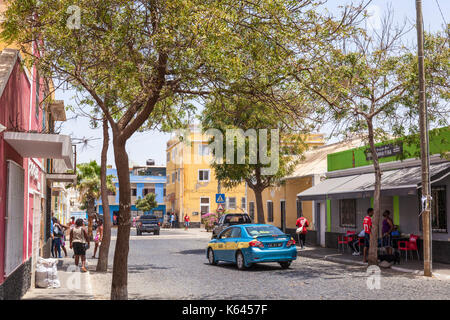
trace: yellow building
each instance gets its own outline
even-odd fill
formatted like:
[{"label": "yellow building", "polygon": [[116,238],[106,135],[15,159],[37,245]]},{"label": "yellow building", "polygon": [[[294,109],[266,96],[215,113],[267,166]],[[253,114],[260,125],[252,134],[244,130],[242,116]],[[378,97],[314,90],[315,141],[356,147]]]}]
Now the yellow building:
[{"label": "yellow building", "polygon": [[217,207],[216,200],[216,196],[220,188],[220,193],[225,193],[226,201],[224,208],[227,212],[246,212],[246,198],[245,183],[242,184],[232,189],[227,189],[219,186],[215,176],[214,170],[210,165],[213,158],[212,154],[208,147],[209,137],[201,133],[199,128],[192,127],[185,135],[176,134],[167,143],[167,165],[166,163],[167,176],[165,205],[168,213],[173,212],[178,218],[180,225],[183,221],[184,215],[187,214],[190,218],[190,225],[194,227],[200,227],[201,221],[201,215],[210,212],[216,212]]},{"label": "yellow building", "polygon": [[[309,221],[309,225],[307,239],[307,243],[321,244],[325,245],[325,239],[320,239],[320,232],[317,232],[326,226],[320,226],[320,217],[316,217],[315,213],[319,214],[320,210],[315,210],[315,205],[314,201],[305,201],[301,202],[297,200],[297,194],[319,183],[327,171],[327,154],[341,151],[353,148],[361,144],[361,140],[353,140],[346,142],[327,145],[324,145],[323,135],[315,134],[308,138],[306,142],[312,149],[304,153],[304,158],[297,166],[293,173],[283,179],[279,186],[268,188],[263,191],[262,196],[265,219],[265,223],[275,225],[285,232],[295,235],[296,225],[296,221],[298,217],[303,216]],[[256,217],[256,201],[254,192],[248,188],[248,209],[250,216]]]}]

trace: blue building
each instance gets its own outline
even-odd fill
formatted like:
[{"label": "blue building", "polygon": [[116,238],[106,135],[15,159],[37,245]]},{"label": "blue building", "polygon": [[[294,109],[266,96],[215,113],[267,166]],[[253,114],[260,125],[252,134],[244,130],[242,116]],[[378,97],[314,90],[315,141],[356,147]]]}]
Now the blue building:
[{"label": "blue building", "polygon": [[[166,194],[166,167],[148,166],[143,166],[141,167],[133,167],[130,171],[131,199],[131,215],[132,219],[138,215],[147,214],[151,214],[159,217],[161,224],[164,220],[164,217],[166,213],[166,208],[164,202],[164,198]],[[107,171],[107,175],[114,175],[113,182],[115,185],[116,189],[115,193],[110,193],[108,198],[111,217],[112,222],[115,224],[119,210],[119,186],[117,176],[117,169],[108,168]],[[154,193],[156,196],[156,200],[159,206],[145,213],[138,211],[134,203],[140,198],[144,198],[149,193]],[[103,208],[101,198],[97,204],[97,212],[101,215],[103,215]]]}]

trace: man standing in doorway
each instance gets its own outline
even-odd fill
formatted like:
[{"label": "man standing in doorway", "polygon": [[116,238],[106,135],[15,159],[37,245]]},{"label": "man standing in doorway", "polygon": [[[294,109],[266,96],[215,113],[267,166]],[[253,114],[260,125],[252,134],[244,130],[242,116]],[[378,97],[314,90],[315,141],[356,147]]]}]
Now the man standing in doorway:
[{"label": "man standing in doorway", "polygon": [[367,262],[367,253],[369,249],[370,240],[370,236],[372,227],[372,217],[374,212],[373,208],[368,208],[367,213],[368,215],[364,218],[363,222],[364,232],[365,234],[364,245],[363,262]]},{"label": "man standing in doorway", "polygon": [[297,230],[298,230],[299,242],[302,250],[304,248],[306,240],[307,227],[309,227],[309,223],[307,219],[306,218],[302,216],[303,217],[298,218],[296,222]]}]

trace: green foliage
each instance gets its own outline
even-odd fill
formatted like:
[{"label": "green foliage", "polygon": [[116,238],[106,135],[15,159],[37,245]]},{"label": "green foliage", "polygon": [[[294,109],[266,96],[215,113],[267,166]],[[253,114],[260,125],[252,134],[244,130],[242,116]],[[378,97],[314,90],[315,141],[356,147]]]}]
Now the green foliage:
[{"label": "green foliage", "polygon": [[156,195],[153,193],[148,193],[143,199],[139,197],[138,201],[137,199],[136,202],[136,208],[140,210],[140,211],[147,212],[157,207],[158,205],[156,201]]},{"label": "green foliage", "polygon": [[[77,182],[75,186],[80,193],[81,197],[81,203],[83,203],[83,206],[86,210],[88,207],[88,203],[96,200],[100,198],[101,194],[100,166],[94,161],[87,163],[82,163],[77,165]],[[112,183],[113,175],[109,175],[107,178],[107,189],[114,193],[115,189],[113,182]]]},{"label": "green foliage", "polygon": [[[295,128],[293,121],[287,114],[283,115],[273,106],[257,101],[257,97],[246,95],[229,95],[218,97],[206,104],[202,117],[203,130],[218,129],[223,133],[223,159],[215,158],[212,166],[215,170],[216,177],[225,188],[232,188],[246,181],[251,188],[256,187],[264,189],[272,185],[293,171],[302,153],[306,147],[301,136]],[[260,151],[259,134],[256,143],[256,150],[250,149],[250,137],[239,139],[234,137],[233,152],[233,163],[227,163],[227,155],[225,150],[227,149],[226,130],[239,129],[245,132],[255,129],[258,135],[260,129],[268,129],[268,147],[267,152],[270,157],[272,150],[270,129],[279,129],[280,135],[279,139],[280,147],[278,156],[279,166],[274,175],[261,175],[261,170],[269,165],[263,164],[258,159],[257,163],[252,163],[250,157],[256,152],[258,156]],[[243,163],[239,164],[237,160],[238,147],[244,145],[245,154]]]},{"label": "green foliage", "polygon": [[[299,81],[300,91],[314,99],[321,101],[322,105],[315,110],[316,115],[324,122],[335,125],[334,134],[349,137],[359,136],[368,139],[368,125],[372,124],[375,141],[387,141],[393,138],[402,138],[409,134],[418,133],[418,88],[417,47],[408,48],[402,44],[404,29],[393,25],[388,15],[383,21],[383,30],[378,34],[367,35],[363,32],[345,40],[345,48],[333,47],[324,59],[317,61],[314,70]],[[445,33],[425,34],[425,66],[428,114],[431,128],[449,125],[448,90],[450,51]]]}]

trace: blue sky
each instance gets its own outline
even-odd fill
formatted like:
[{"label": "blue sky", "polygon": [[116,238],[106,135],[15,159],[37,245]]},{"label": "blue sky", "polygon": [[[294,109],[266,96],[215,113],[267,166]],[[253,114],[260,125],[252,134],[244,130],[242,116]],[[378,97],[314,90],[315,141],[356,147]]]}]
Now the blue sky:
[{"label": "blue sky", "polygon": [[[127,142],[127,150],[130,160],[137,164],[141,165],[145,164],[146,159],[154,159],[157,165],[165,165],[166,161],[165,150],[167,141],[171,135],[155,131],[141,133],[137,132]],[[91,141],[88,145],[84,147],[80,145],[77,147],[78,163],[94,160],[100,163],[100,155],[102,144],[102,133],[101,128],[93,130],[89,126],[89,119],[81,117],[75,118],[73,113],[68,110],[67,115],[68,120],[62,126],[61,134],[67,134],[75,138],[90,138],[97,139]],[[398,0],[394,1],[384,0],[373,0],[369,6],[368,9],[372,16],[369,21],[369,25],[376,27],[379,19],[390,5],[394,11],[395,20],[400,23],[406,19],[409,23],[414,24],[416,15],[415,6],[415,0]],[[444,21],[450,22],[450,0],[423,0],[423,9],[424,27],[426,31],[435,32],[442,29]],[[66,105],[76,105],[73,98],[74,94],[72,91],[57,90],[56,95],[56,100],[64,100]],[[337,6],[351,3],[352,1],[332,0],[325,5],[330,12],[335,12]],[[416,32],[414,28],[406,36],[408,43],[416,44]],[[114,165],[114,157],[111,143],[108,154],[108,164]],[[440,6],[442,13],[439,11],[438,4]],[[328,130],[324,127],[324,134]]]}]

